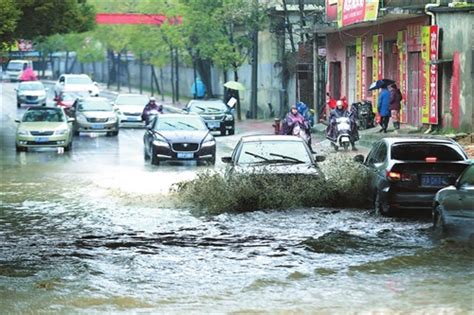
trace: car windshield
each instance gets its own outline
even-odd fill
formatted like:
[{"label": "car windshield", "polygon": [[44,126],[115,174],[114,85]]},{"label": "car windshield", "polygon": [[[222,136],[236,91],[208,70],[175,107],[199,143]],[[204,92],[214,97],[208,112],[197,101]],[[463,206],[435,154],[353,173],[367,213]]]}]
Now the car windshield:
[{"label": "car windshield", "polygon": [[75,76],[71,77],[68,77],[67,80],[67,84],[92,84],[92,80],[88,77],[86,76]]},{"label": "car windshield", "polygon": [[160,115],[154,129],[157,131],[164,131],[187,130],[209,130],[205,124],[199,116],[182,116],[178,117],[176,116],[172,116]]},{"label": "car windshield", "polygon": [[115,103],[117,105],[134,105],[144,107],[148,102],[148,97],[144,95],[119,95],[116,100]]},{"label": "car windshield", "polygon": [[237,164],[247,164],[267,162],[278,161],[282,161],[308,163],[312,162],[311,158],[303,142],[295,141],[254,141],[242,143],[240,155],[237,159]]},{"label": "car windshield", "polygon": [[91,99],[84,100],[79,103],[78,110],[81,111],[112,111],[113,109],[112,105],[106,100],[102,99],[91,98]]},{"label": "car windshield", "polygon": [[461,184],[463,185],[474,186],[474,166],[472,165],[468,167],[468,168],[464,173],[460,180]]},{"label": "car windshield", "polygon": [[21,62],[10,62],[7,67],[7,70],[22,70],[23,68],[23,64],[25,63]]},{"label": "car windshield", "polygon": [[404,161],[404,160],[413,161],[424,161],[428,158],[435,158],[439,161],[461,161],[465,159],[459,152],[449,145],[444,144],[428,143],[404,143],[402,144],[397,144],[392,146],[391,151],[391,155],[392,159]]},{"label": "car windshield", "polygon": [[224,103],[220,102],[194,102],[189,105],[190,112],[198,113],[207,112],[220,112],[225,111],[228,109],[226,105]]},{"label": "car windshield", "polygon": [[18,89],[21,90],[44,90],[44,87],[42,83],[38,82],[39,83],[23,83],[19,85]]},{"label": "car windshield", "polygon": [[44,109],[38,110],[40,109],[30,110],[26,111],[23,117],[22,121],[25,122],[63,122],[64,120],[64,116],[61,110],[53,108],[49,109]]}]

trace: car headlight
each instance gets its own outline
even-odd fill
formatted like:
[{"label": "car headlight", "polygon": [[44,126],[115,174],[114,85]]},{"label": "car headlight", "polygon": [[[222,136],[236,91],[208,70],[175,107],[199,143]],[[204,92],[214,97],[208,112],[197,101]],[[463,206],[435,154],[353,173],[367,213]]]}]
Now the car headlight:
[{"label": "car headlight", "polygon": [[155,137],[152,143],[154,146],[158,146],[169,147],[169,145],[168,143],[163,137],[155,135]]},{"label": "car headlight", "polygon": [[112,116],[108,118],[108,122],[115,123],[117,120],[117,116]]},{"label": "car headlight", "polygon": [[207,147],[214,146],[216,143],[214,137],[210,134],[209,133],[203,141],[202,145],[203,147]]},{"label": "car headlight", "polygon": [[19,129],[17,133],[19,134],[17,135],[29,135],[29,131],[28,131],[24,129]]},{"label": "car headlight", "polygon": [[227,114],[226,113],[225,118],[226,121],[230,121],[234,120],[234,119],[233,115],[229,114]]},{"label": "car headlight", "polygon": [[63,135],[67,133],[68,131],[68,129],[66,128],[62,129],[59,129],[55,131],[55,135]]},{"label": "car headlight", "polygon": [[40,94],[42,95],[38,95],[38,99],[45,99],[46,97],[46,95],[44,94]]}]

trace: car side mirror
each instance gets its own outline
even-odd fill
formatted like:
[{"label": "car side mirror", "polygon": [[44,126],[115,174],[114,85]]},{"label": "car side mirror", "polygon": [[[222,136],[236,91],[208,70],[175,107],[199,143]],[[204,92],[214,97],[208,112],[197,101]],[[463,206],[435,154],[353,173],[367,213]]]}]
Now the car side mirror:
[{"label": "car side mirror", "polygon": [[232,159],[232,158],[228,156],[226,157],[222,157],[221,160],[223,163],[231,163]]},{"label": "car side mirror", "polygon": [[364,163],[365,158],[364,157],[364,156],[360,154],[355,156],[354,156],[353,160],[358,163]]},{"label": "car side mirror", "polygon": [[99,86],[99,85],[95,80],[93,83],[94,85]]},{"label": "car side mirror", "polygon": [[321,155],[315,155],[314,157],[316,162],[324,162],[326,159],[326,157]]},{"label": "car side mirror", "polygon": [[17,123],[20,123],[20,120],[18,119],[13,120]]}]

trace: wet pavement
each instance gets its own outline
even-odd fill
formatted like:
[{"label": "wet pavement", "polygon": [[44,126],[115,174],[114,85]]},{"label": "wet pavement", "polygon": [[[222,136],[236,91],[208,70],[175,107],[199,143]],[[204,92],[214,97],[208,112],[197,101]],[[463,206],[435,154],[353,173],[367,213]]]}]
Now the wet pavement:
[{"label": "wet pavement", "polygon": [[12,84],[2,83],[1,139],[0,272],[0,308],[4,314],[43,313],[65,314],[210,313],[270,313],[363,314],[380,313],[467,314],[473,312],[474,250],[471,244],[453,240],[438,240],[432,236],[430,214],[414,214],[399,218],[383,218],[374,215],[370,209],[313,207],[278,210],[268,209],[245,213],[226,213],[211,215],[184,207],[168,190],[174,183],[195,178],[199,172],[221,170],[224,166],[219,157],[229,154],[242,134],[273,132],[271,126],[265,128],[267,120],[238,124],[236,136],[217,137],[218,159],[216,166],[197,166],[192,162],[151,166],[143,160],[142,129],[122,129],[118,137],[82,135],[75,137],[72,152],[61,153],[45,148],[16,154],[14,145],[15,119],[25,110],[16,108]]}]

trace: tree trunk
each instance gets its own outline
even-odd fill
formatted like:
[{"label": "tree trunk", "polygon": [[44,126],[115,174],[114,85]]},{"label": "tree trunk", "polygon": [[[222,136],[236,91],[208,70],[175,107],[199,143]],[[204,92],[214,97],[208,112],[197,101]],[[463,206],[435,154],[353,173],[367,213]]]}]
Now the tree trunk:
[{"label": "tree trunk", "polygon": [[164,69],[160,68],[160,80],[162,89],[161,90],[162,94],[161,92],[161,100],[163,101],[165,100],[164,95],[164,81],[163,70]]},{"label": "tree trunk", "polygon": [[116,79],[117,83],[117,91],[120,91],[121,85],[121,52],[118,52],[117,57],[116,63],[117,71],[117,77]]},{"label": "tree trunk", "polygon": [[[237,99],[236,109],[237,113],[237,118],[240,122],[242,119],[241,110],[240,95],[239,96]],[[238,81],[239,80],[237,68],[234,68],[234,81]]]},{"label": "tree trunk", "polygon": [[144,54],[140,53],[139,60],[139,89],[141,95],[143,91],[143,55]]},{"label": "tree trunk", "polygon": [[180,97],[179,88],[179,55],[178,50],[179,49],[175,48],[175,83],[176,97],[176,101],[179,102],[179,95]]},{"label": "tree trunk", "polygon": [[257,119],[258,103],[257,105],[258,99],[257,91],[258,87],[258,30],[259,29],[255,28],[252,35],[253,42],[252,53],[252,59],[251,86],[251,118]]},{"label": "tree trunk", "polygon": [[69,51],[66,51],[65,62],[65,70],[64,68],[65,73],[68,73],[69,66],[68,68],[69,62]]},{"label": "tree trunk", "polygon": [[174,64],[173,49],[170,45],[170,64],[171,80],[172,98],[172,102],[174,105],[175,101],[175,91],[174,80],[175,74],[173,70],[174,70]]}]

